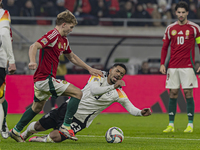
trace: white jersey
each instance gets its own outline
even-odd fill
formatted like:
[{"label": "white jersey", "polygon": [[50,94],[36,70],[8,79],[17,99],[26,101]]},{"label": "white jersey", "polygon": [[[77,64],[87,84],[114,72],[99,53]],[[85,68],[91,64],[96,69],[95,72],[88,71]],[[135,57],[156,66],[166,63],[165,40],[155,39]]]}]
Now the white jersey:
[{"label": "white jersey", "polygon": [[12,44],[12,40],[10,28],[10,15],[8,11],[3,9],[0,9],[0,67],[5,68],[6,68],[7,64],[7,62],[8,60],[10,64],[14,64],[15,62],[13,53]]},{"label": "white jersey", "polygon": [[135,116],[141,116],[141,110],[135,107],[130,101],[123,90],[121,88],[115,89],[114,90],[114,85],[109,85],[107,81],[107,73],[103,71],[104,75],[104,78],[100,77],[101,76],[95,77],[97,76],[91,76],[86,86],[82,89],[83,95],[83,96],[79,104],[78,109],[74,116],[76,118],[83,123],[86,123],[86,127],[90,127],[89,126],[97,115],[102,111],[113,103],[115,102],[119,102],[129,113]]}]

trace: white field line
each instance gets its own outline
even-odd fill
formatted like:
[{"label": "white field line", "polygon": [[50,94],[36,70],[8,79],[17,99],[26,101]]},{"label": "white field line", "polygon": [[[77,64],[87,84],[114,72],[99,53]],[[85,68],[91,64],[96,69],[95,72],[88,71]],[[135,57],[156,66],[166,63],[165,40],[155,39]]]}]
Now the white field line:
[{"label": "white field line", "polygon": [[[149,137],[135,137],[125,136],[125,138],[136,139],[147,139],[152,140],[150,139],[155,140],[155,139],[162,140],[178,140],[193,141],[200,141],[200,139],[193,139],[179,138],[163,138]],[[94,137],[101,138],[105,138],[105,136],[101,136],[91,135],[76,135],[77,137],[81,137],[94,138]],[[42,134],[36,133],[38,134],[33,134],[35,135],[42,136],[47,134]]]}]

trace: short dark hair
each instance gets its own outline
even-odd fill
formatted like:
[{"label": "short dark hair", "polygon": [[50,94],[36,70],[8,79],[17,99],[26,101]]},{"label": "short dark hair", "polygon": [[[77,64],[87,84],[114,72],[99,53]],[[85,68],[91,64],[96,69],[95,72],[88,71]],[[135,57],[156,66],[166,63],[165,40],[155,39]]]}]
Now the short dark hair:
[{"label": "short dark hair", "polygon": [[189,11],[189,7],[187,3],[185,1],[181,1],[177,3],[175,9],[176,12],[178,8],[183,8],[187,11]]},{"label": "short dark hair", "polygon": [[119,66],[125,69],[125,75],[127,73],[127,69],[125,65],[120,63],[117,63],[113,65],[110,69],[114,68],[118,66]]}]

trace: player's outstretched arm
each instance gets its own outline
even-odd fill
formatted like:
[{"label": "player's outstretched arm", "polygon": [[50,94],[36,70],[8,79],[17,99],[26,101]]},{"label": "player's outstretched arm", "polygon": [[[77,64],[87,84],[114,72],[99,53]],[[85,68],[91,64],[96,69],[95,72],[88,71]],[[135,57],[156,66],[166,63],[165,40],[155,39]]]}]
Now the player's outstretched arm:
[{"label": "player's outstretched arm", "polygon": [[76,55],[72,52],[69,54],[65,54],[65,55],[68,59],[70,61],[74,64],[83,68],[89,71],[90,74],[96,76],[101,75],[99,76],[103,77],[103,72],[102,74],[101,70],[99,70],[92,68],[84,62]]},{"label": "player's outstretched arm", "polygon": [[150,108],[145,108],[141,110],[142,117],[143,116],[147,116],[151,115],[151,111]]},{"label": "player's outstretched arm", "polygon": [[36,58],[37,50],[42,48],[42,45],[40,43],[36,42],[30,46],[29,51],[29,56],[30,62],[28,66],[29,66],[29,69],[34,70],[37,68]]}]

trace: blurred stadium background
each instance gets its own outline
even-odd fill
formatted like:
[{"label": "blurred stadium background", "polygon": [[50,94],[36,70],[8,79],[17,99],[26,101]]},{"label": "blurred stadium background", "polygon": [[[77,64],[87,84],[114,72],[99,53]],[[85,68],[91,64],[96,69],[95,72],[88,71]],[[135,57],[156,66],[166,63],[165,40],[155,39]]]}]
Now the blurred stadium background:
[{"label": "blurred stadium background", "polygon": [[[13,47],[17,68],[16,75],[7,77],[7,91],[6,96],[9,103],[8,113],[23,113],[27,107],[31,106],[33,94],[33,85],[32,76],[34,72],[28,69],[29,58],[28,57],[28,50],[30,45],[47,32],[55,27],[56,14],[67,9],[73,12],[79,23],[68,37],[71,49],[84,61],[91,66],[103,70],[107,70],[115,63],[119,62],[125,64],[128,69],[128,73],[125,77],[127,87],[124,90],[135,106],[140,108],[147,107],[151,107],[154,112],[167,112],[168,100],[168,91],[165,90],[165,76],[159,73],[160,56],[162,45],[162,39],[165,29],[168,25],[176,20],[174,6],[180,0],[39,0],[3,0],[4,8],[10,12],[13,35]],[[89,77],[88,72],[66,61],[62,62],[67,70],[66,80],[81,88],[83,87]],[[190,8],[188,19],[198,24],[200,23],[200,0],[184,0],[189,4]],[[180,91],[178,112],[186,112],[186,103],[181,91]],[[127,112],[120,107],[116,107],[109,108],[107,112]],[[195,89],[193,98],[198,97],[198,89]],[[196,60],[200,59],[197,46],[196,49]],[[148,72],[140,72],[142,67]],[[143,62],[147,62],[146,66],[142,66]],[[195,112],[200,112],[196,106]],[[12,110],[18,106],[17,111]],[[20,101],[24,101],[23,107]],[[65,98],[61,98],[63,103]],[[61,103],[57,102],[57,107]],[[51,109],[46,107],[46,111]],[[81,79],[80,82],[77,78]],[[196,104],[199,105],[197,100]]]}]

